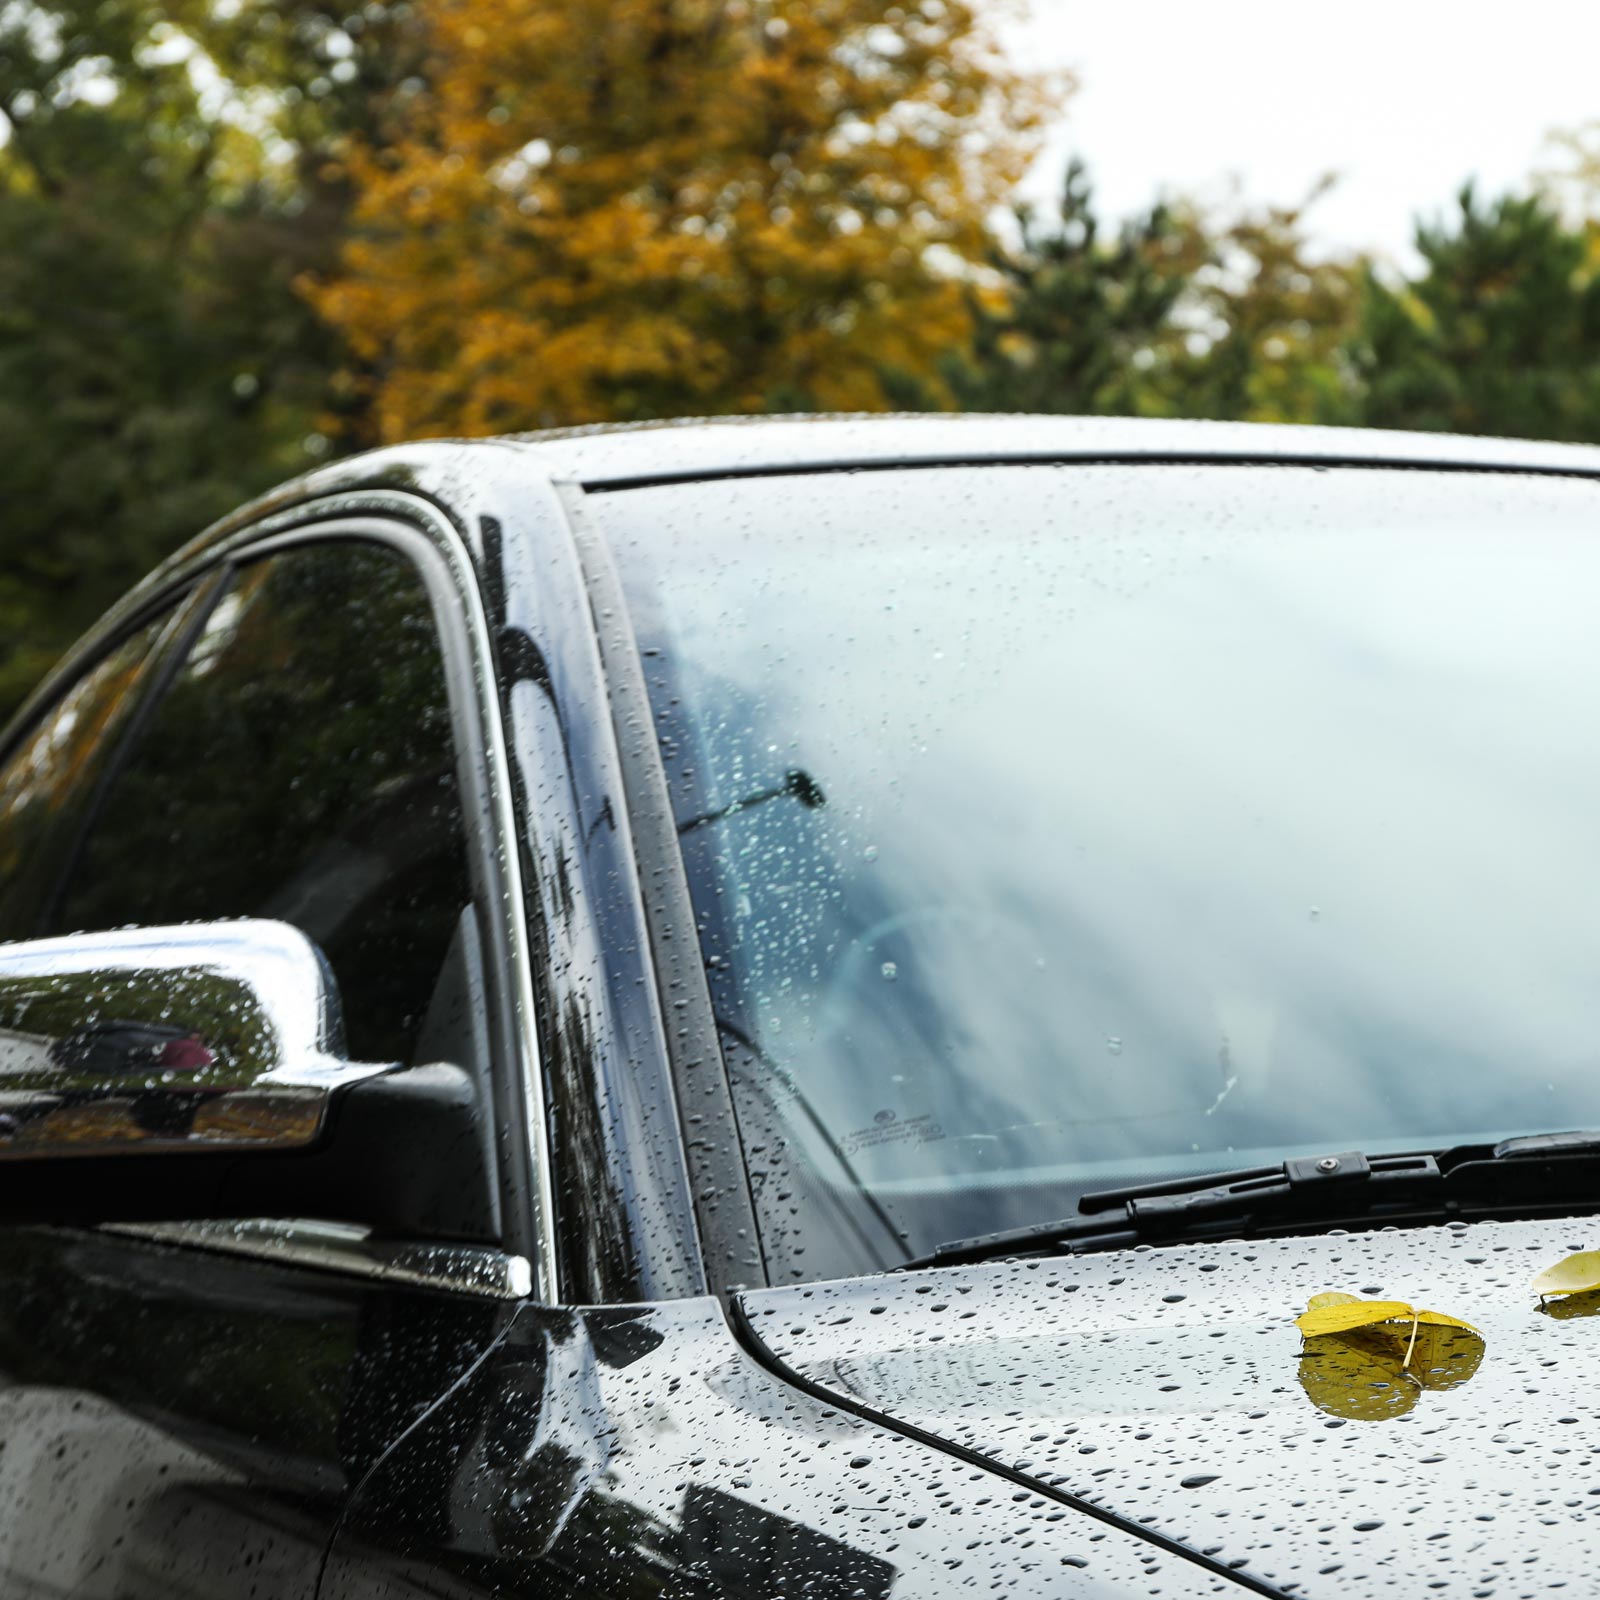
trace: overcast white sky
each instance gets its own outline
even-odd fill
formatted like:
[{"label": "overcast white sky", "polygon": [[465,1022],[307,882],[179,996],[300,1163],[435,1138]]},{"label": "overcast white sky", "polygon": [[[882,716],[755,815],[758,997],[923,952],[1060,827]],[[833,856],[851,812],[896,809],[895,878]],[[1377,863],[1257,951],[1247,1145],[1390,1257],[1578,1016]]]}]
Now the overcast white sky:
[{"label": "overcast white sky", "polygon": [[1302,198],[1323,171],[1337,170],[1342,181],[1309,215],[1310,232],[1334,245],[1372,249],[1405,261],[1412,214],[1446,207],[1463,179],[1475,173],[1490,190],[1521,181],[1550,155],[1542,148],[1548,131],[1600,119],[1600,0],[1523,0],[1513,5],[1436,0],[1340,0],[1335,6],[1265,0],[1032,0],[1032,16],[1015,40],[1024,59],[1077,71],[1081,86],[1028,187],[1035,199],[1052,197],[1068,153],[1081,153],[1089,163],[1103,214],[1117,218],[1148,203],[1160,189],[1218,197],[1235,174],[1249,199],[1286,202]]}]

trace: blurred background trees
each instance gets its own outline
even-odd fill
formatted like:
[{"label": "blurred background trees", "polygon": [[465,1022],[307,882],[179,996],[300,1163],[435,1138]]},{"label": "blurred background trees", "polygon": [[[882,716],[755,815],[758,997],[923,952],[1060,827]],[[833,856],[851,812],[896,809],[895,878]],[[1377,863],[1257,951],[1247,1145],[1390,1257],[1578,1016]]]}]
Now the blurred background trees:
[{"label": "blurred background trees", "polygon": [[1026,170],[1051,86],[1007,67],[968,0],[431,0],[421,81],[392,104],[386,127],[349,145],[358,198],[338,271],[309,295],[369,373],[375,437],[386,441],[442,432],[481,434],[573,423],[784,408],[864,409],[882,405],[881,366],[925,367],[964,333],[959,268],[984,254],[987,219]]},{"label": "blurred background trees", "polygon": [[1097,216],[1089,168],[1074,161],[1050,213],[1009,209],[1013,187],[1072,86],[1016,70],[996,48],[987,0],[0,0],[0,717],[103,607],[166,552],[243,499],[321,460],[373,442],[674,414],[884,408],[1067,412],[1341,423],[1600,441],[1600,126],[1573,131],[1523,193],[1488,196],[1469,188],[1416,228],[1416,265],[1405,272],[1316,247],[1306,220],[1318,200],[1203,208],[1179,195],[1113,227]]},{"label": "blurred background trees", "polygon": [[278,134],[279,106],[258,115],[247,94],[227,94],[199,45],[204,8],[126,0],[70,0],[45,7],[0,0],[0,108],[9,136],[0,152],[0,709],[7,708],[106,604],[170,549],[246,495],[306,466],[326,444],[315,433],[337,347],[295,288],[296,273],[327,260],[329,205]]},{"label": "blurred background trees", "polygon": [[1349,350],[1363,421],[1377,426],[1499,434],[1579,441],[1600,441],[1600,237],[1591,224],[1566,225],[1549,198],[1508,196],[1485,202],[1469,186],[1460,193],[1456,210],[1441,221],[1419,223],[1415,239],[1426,267],[1414,280],[1390,284],[1369,271],[1363,280],[1360,322]]}]

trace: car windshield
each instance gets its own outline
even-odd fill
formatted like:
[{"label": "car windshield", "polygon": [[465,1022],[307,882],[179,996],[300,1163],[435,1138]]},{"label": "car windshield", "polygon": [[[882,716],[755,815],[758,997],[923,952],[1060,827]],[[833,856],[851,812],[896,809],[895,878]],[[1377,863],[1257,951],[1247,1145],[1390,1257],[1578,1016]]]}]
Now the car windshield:
[{"label": "car windshield", "polygon": [[1088,1190],[1329,1150],[1400,1151],[1556,1127],[1600,1126],[1600,600],[1600,489],[1582,480],[1467,472],[1226,465],[1002,465],[827,472],[659,485],[595,495],[628,598],[658,728],[769,1266],[775,1281],[871,1271],[958,1237],[1060,1217]]}]

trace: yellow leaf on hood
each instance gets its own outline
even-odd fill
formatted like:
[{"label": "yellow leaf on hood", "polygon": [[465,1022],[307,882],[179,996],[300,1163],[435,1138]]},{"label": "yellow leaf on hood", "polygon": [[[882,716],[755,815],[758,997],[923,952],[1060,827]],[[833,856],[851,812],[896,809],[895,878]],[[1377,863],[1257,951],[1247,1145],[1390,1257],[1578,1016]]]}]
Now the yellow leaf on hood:
[{"label": "yellow leaf on hood", "polygon": [[1462,1329],[1477,1333],[1471,1324],[1444,1314],[1416,1308],[1408,1303],[1394,1300],[1362,1300],[1334,1290],[1312,1296],[1307,1310],[1296,1319],[1296,1325],[1305,1340],[1346,1333],[1354,1330],[1396,1324],[1406,1324],[1409,1339],[1401,1363],[1402,1369],[1410,1367],[1420,1327],[1424,1325]]},{"label": "yellow leaf on hood", "polygon": [[1306,1337],[1346,1332],[1352,1329],[1391,1322],[1415,1323],[1472,1329],[1472,1324],[1440,1313],[1417,1309],[1405,1302],[1386,1300],[1363,1300],[1348,1296],[1334,1300],[1331,1295],[1314,1296],[1308,1310],[1296,1319],[1296,1325]]},{"label": "yellow leaf on hood", "polygon": [[1571,1254],[1537,1274],[1532,1281],[1531,1290],[1542,1299],[1549,1296],[1564,1296],[1600,1288],[1600,1251],[1586,1251]]},{"label": "yellow leaf on hood", "polygon": [[1409,1325],[1392,1323],[1305,1339],[1297,1376],[1311,1402],[1327,1414],[1363,1421],[1386,1420],[1410,1413],[1424,1392],[1450,1390],[1472,1379],[1486,1351],[1483,1337],[1468,1328],[1437,1326],[1419,1328],[1414,1345],[1408,1344]]},{"label": "yellow leaf on hood", "polygon": [[1329,1306],[1355,1304],[1359,1303],[1359,1297],[1345,1292],[1337,1291],[1325,1291],[1311,1296],[1307,1307],[1313,1311]]}]

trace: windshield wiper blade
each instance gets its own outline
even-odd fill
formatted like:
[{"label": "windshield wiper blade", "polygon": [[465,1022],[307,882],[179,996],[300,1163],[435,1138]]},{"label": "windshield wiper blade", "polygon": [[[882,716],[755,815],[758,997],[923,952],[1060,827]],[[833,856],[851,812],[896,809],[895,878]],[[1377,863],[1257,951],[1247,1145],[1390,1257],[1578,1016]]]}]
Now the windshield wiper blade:
[{"label": "windshield wiper blade", "polygon": [[[1370,1158],[1357,1151],[1287,1160],[1274,1166],[1213,1174],[1131,1188],[1093,1192],[1080,1198],[1078,1217],[949,1242],[907,1266],[943,1265],[1046,1250],[1105,1249],[1162,1239],[1193,1237],[1216,1222],[1239,1226],[1270,1210],[1274,1219],[1303,1213],[1308,1221],[1321,1220],[1332,1210],[1344,1215],[1352,1205],[1364,1213],[1378,1199],[1417,1200],[1420,1191],[1436,1187],[1443,1179],[1434,1154]],[[1360,1200],[1350,1192],[1360,1188]]]},{"label": "windshield wiper blade", "polygon": [[1076,1217],[954,1241],[906,1263],[905,1267],[948,1265],[1030,1253],[1113,1249],[1143,1243],[1233,1235],[1263,1224],[1279,1231],[1354,1223],[1418,1220],[1511,1208],[1563,1209],[1577,1202],[1600,1204],[1600,1132],[1577,1131],[1510,1138],[1497,1144],[1459,1146],[1445,1150],[1370,1157],[1356,1151],[1287,1160],[1277,1165],[1189,1177],[1083,1195]]}]

